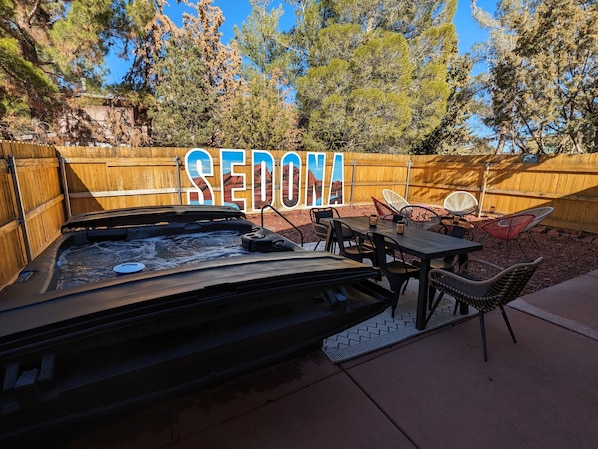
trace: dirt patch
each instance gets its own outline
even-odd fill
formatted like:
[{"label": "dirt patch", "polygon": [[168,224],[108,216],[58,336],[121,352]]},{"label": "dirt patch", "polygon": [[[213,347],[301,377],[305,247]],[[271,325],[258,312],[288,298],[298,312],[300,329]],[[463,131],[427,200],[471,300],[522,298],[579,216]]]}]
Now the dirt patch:
[{"label": "dirt patch", "polygon": [[[530,293],[545,288],[598,269],[598,236],[561,229],[550,228],[540,225],[533,230],[533,240],[524,235],[519,238],[525,257],[515,242],[510,242],[508,246],[503,242],[496,239],[478,228],[485,220],[474,221],[474,240],[484,245],[483,251],[474,253],[472,257],[489,261],[504,267],[526,260],[531,260],[543,255],[544,260],[524,290],[524,294]],[[313,242],[317,241],[310,219],[308,209],[283,212],[284,217],[302,232],[305,242]],[[264,217],[264,226],[296,242],[300,242],[300,235],[282,218],[273,212],[265,212]],[[337,208],[341,216],[357,216],[375,214],[376,210],[373,205],[367,206],[347,206]],[[248,214],[248,218],[256,224],[261,224],[261,214]]]}]

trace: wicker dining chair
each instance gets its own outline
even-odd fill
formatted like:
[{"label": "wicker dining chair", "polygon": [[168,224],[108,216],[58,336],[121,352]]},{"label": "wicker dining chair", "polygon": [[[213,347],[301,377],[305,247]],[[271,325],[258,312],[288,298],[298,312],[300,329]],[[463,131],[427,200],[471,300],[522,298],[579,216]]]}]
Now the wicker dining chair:
[{"label": "wicker dining chair", "polygon": [[[540,257],[532,262],[519,263],[505,269],[489,262],[473,259],[468,260],[463,266],[460,272],[456,273],[441,269],[431,269],[429,275],[430,285],[437,290],[453,297],[457,302],[461,302],[478,310],[482,341],[484,360],[488,360],[487,353],[484,314],[497,308],[500,310],[512,338],[516,344],[516,339],[506,314],[504,306],[517,298],[544,258]],[[437,299],[427,317],[426,323],[434,312],[441,299]]]}]

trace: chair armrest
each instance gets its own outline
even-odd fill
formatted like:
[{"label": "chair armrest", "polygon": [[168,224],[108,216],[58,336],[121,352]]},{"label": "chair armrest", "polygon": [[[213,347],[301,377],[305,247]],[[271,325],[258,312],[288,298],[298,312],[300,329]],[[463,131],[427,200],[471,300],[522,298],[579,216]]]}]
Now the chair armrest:
[{"label": "chair armrest", "polygon": [[486,297],[495,279],[479,279],[470,277],[464,273],[455,273],[442,269],[432,269],[429,273],[430,286],[439,291],[445,292],[459,300],[468,303],[470,298],[475,298],[479,301]]},{"label": "chair armrest", "polygon": [[442,268],[436,268],[429,271],[429,281],[434,284],[450,284],[451,288],[455,288],[467,291],[483,289],[495,282],[495,279],[504,272],[503,268],[492,263],[479,259],[468,259],[464,264],[459,272],[452,272]]}]

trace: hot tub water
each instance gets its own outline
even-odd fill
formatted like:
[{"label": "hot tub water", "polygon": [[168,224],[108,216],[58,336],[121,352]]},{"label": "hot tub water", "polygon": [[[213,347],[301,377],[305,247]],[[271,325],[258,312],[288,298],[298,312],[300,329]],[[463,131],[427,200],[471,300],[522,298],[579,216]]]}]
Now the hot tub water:
[{"label": "hot tub water", "polygon": [[243,247],[241,243],[241,234],[236,231],[218,230],[220,231],[194,233],[190,234],[161,236],[127,241],[107,241],[91,243],[83,246],[77,246],[66,249],[61,255],[57,263],[58,278],[57,289],[62,289],[78,285],[96,282],[115,277],[119,275],[113,270],[115,266],[126,263],[140,263],[146,266],[143,271],[154,271],[191,265],[218,258],[223,258],[249,254]]}]

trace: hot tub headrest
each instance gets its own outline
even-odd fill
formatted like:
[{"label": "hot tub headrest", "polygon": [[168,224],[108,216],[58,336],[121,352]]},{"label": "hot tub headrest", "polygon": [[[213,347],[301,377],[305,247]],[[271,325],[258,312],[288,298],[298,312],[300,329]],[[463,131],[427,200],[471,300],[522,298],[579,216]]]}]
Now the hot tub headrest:
[{"label": "hot tub headrest", "polygon": [[278,235],[264,232],[264,229],[256,229],[249,233],[242,235],[242,244],[245,249],[251,252],[260,252],[264,253],[282,251],[292,251],[291,247],[287,245],[285,239]]}]

